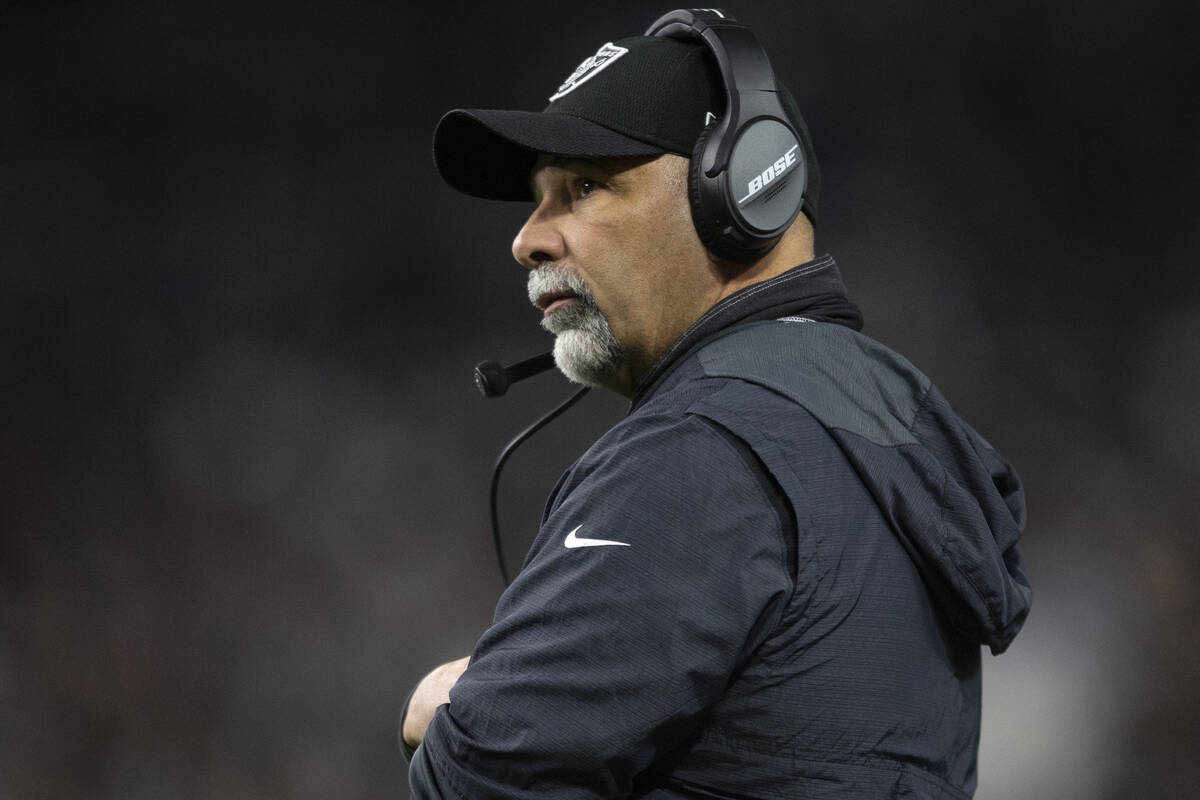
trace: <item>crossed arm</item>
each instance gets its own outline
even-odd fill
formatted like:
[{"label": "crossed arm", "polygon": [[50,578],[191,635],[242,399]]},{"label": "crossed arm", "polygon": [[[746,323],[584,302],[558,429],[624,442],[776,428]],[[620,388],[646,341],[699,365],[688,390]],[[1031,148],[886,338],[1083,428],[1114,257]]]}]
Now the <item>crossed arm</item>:
[{"label": "crossed arm", "polygon": [[469,660],[468,656],[438,666],[424,677],[419,683],[411,696],[401,724],[401,731],[404,744],[411,749],[415,749],[423,740],[425,733],[439,706],[449,702],[449,692],[467,667]]},{"label": "crossed arm", "polygon": [[[419,745],[408,771],[413,798],[509,797],[536,798],[629,796],[636,778],[697,728],[729,685],[730,678],[775,626],[792,590],[780,522],[759,481],[742,458],[707,422],[687,419],[633,431],[639,447],[576,468],[555,497],[522,572],[500,598],[492,625],[481,636],[470,656],[432,670],[414,689],[401,729],[406,749]],[[585,533],[626,546],[570,547],[566,541],[583,526]]]}]

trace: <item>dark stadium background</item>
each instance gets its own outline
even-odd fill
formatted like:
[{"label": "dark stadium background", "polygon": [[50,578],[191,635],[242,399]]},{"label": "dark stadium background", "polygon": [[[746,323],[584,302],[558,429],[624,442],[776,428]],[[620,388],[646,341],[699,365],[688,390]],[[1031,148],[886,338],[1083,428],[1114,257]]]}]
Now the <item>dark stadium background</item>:
[{"label": "dark stadium background", "polygon": [[[561,79],[604,41],[639,31],[672,6],[635,3],[255,3],[0,3],[0,796],[7,798],[376,798],[408,796],[394,717],[409,687],[434,663],[468,652],[501,590],[487,537],[486,488],[493,456],[506,439],[570,390],[557,375],[542,376],[489,403],[475,395],[469,371],[479,359],[519,360],[548,346],[507,249],[525,208],[460,197],[439,182],[429,152],[437,118],[452,106],[540,108]],[[756,30],[808,117],[825,175],[817,250],[835,254],[872,335],[908,355],[1022,472],[1032,515],[1023,546],[1037,595],[1028,627],[1006,656],[987,659],[980,798],[1180,798],[1200,793],[1197,489],[1200,485],[1200,211],[1195,39],[1182,3],[899,3],[877,0],[830,3],[744,2],[727,8]],[[520,559],[556,475],[626,409],[624,401],[596,393],[512,460],[501,500],[510,559]]]}]

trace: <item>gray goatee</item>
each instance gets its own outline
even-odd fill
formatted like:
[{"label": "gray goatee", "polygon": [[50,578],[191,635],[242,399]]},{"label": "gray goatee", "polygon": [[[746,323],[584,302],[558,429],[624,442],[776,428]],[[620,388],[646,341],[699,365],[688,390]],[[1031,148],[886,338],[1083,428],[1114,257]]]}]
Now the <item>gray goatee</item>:
[{"label": "gray goatee", "polygon": [[528,294],[531,302],[536,304],[537,298],[548,293],[570,292],[577,298],[573,303],[543,318],[541,325],[556,337],[553,353],[557,367],[569,380],[587,386],[600,386],[624,364],[625,354],[616,339],[606,318],[599,308],[591,291],[575,273],[550,263],[543,263],[529,273]]}]

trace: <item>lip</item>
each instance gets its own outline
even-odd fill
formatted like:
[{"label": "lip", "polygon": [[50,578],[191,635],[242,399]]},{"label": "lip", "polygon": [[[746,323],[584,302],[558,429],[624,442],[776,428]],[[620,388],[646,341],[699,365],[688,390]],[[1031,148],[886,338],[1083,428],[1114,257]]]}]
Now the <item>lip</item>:
[{"label": "lip", "polygon": [[561,308],[578,299],[578,295],[569,291],[562,291],[560,292],[549,292],[538,297],[536,305],[543,310],[543,316],[548,316]]}]

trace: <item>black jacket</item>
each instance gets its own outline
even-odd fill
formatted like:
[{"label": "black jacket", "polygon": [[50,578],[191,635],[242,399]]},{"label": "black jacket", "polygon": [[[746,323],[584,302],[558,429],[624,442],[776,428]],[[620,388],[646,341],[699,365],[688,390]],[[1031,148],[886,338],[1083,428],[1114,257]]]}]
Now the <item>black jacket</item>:
[{"label": "black jacket", "polygon": [[966,798],[975,788],[980,709],[980,644],[1005,650],[1028,613],[1030,593],[1015,545],[1025,517],[1018,477],[991,447],[954,413],[930,381],[897,354],[858,333],[858,311],[846,299],[832,258],[824,257],[730,297],[696,322],[645,381],[629,415],[606,434],[560,479],[522,572],[503,596],[447,706],[440,708],[409,770],[414,798]]}]

